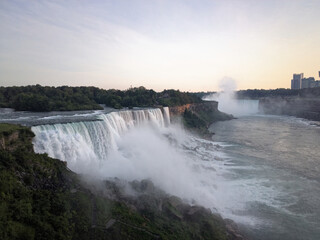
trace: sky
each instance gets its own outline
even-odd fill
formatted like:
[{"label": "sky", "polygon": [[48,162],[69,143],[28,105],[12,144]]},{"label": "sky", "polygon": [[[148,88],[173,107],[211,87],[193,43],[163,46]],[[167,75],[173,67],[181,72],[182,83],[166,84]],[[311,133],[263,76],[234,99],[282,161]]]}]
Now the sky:
[{"label": "sky", "polygon": [[39,84],[49,86],[94,86],[107,89],[113,88],[123,90],[132,87],[144,86],[159,91],[166,89],[179,89],[183,91],[217,91],[223,78],[233,79],[237,85],[237,89],[262,89],[289,88],[293,73],[303,73],[308,77],[319,79],[320,63],[320,0],[314,0],[100,0],[63,0],[59,1],[25,0],[0,0],[0,86],[15,86]]}]

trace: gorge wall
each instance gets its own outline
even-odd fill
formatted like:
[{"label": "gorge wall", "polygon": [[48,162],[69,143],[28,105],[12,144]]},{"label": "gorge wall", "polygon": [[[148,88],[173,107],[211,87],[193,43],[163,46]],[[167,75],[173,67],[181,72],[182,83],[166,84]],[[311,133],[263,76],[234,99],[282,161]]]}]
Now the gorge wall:
[{"label": "gorge wall", "polygon": [[182,121],[185,127],[191,131],[199,134],[203,137],[209,137],[213,134],[208,131],[208,127],[214,122],[221,121],[230,120],[234,118],[233,115],[224,113],[218,110],[218,101],[206,101],[201,103],[187,104],[179,106],[171,107],[169,108],[170,116],[173,121],[178,117],[182,116]]},{"label": "gorge wall", "polygon": [[265,114],[286,115],[294,116],[303,118],[316,121],[320,121],[320,99],[314,98],[310,98],[288,97],[279,97],[275,98],[264,98],[260,99],[259,104],[259,110],[265,113]]},{"label": "gorge wall", "polygon": [[208,128],[211,123],[218,121],[222,121],[234,119],[234,116],[230,114],[227,114],[218,110],[218,101],[206,101],[202,103],[187,104],[179,106],[171,107],[169,108],[170,112],[170,118],[174,118],[178,116],[182,116],[185,122],[191,123],[186,126],[190,128],[196,127],[194,128]]},{"label": "gorge wall", "polygon": [[199,103],[187,104],[179,106],[169,107],[171,117],[178,116],[183,114],[185,110],[188,110],[195,114],[196,114],[203,111],[207,111],[211,112],[214,111],[218,111],[218,102],[214,101],[205,101],[207,102]]}]

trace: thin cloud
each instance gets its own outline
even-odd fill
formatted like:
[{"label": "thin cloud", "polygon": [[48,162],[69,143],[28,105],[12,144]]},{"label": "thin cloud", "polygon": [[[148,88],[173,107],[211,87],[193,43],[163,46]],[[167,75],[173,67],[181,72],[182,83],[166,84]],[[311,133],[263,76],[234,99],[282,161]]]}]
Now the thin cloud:
[{"label": "thin cloud", "polygon": [[[39,1],[21,1],[0,1],[0,78],[8,80],[1,84],[12,85],[13,82],[21,85],[37,83],[45,84],[60,83],[62,77],[65,84],[96,85],[102,87],[126,88],[130,85],[163,88],[176,88],[200,90],[212,90],[217,88],[219,79],[226,75],[231,76],[237,80],[239,88],[262,87],[268,88],[288,87],[291,74],[296,71],[302,71],[309,75],[318,70],[312,62],[316,62],[320,51],[317,43],[320,38],[319,32],[314,30],[320,28],[315,8],[320,4],[313,0],[305,4],[300,1],[201,1],[196,3],[192,1]],[[307,60],[302,61],[301,53],[310,53]],[[50,82],[46,81],[50,72]],[[298,65],[303,70],[296,70]],[[281,67],[285,62],[286,68]]]}]

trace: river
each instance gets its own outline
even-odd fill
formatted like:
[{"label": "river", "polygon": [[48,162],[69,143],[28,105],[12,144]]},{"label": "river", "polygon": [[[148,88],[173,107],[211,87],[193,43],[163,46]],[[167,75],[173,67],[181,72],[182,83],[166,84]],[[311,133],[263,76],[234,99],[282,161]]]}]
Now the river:
[{"label": "river", "polygon": [[178,124],[170,124],[168,109],[142,109],[113,112],[109,109],[101,111],[37,113],[13,112],[7,109],[0,111],[0,122],[18,123],[31,126],[35,134],[34,145],[35,151],[66,161],[71,170],[94,178],[105,179],[119,178],[127,181],[149,179],[158,187],[170,194],[178,196],[191,204],[199,204],[209,208],[213,211],[233,220],[239,225],[240,229],[249,239],[314,240],[320,239],[320,132],[320,128],[308,121],[292,117],[261,115],[257,114],[257,102],[242,102],[236,103],[237,119],[212,124],[209,129],[215,133],[212,140],[206,140],[191,135]]},{"label": "river", "polygon": [[215,133],[213,140],[223,142],[225,146],[222,151],[229,157],[230,171],[226,179],[232,189],[228,201],[231,201],[230,205],[235,204],[228,210],[233,214],[232,218],[236,220],[246,234],[253,239],[298,239],[320,239],[320,128],[311,124],[311,122],[293,117],[281,116],[252,115],[240,117],[234,120],[215,123],[209,129]]}]

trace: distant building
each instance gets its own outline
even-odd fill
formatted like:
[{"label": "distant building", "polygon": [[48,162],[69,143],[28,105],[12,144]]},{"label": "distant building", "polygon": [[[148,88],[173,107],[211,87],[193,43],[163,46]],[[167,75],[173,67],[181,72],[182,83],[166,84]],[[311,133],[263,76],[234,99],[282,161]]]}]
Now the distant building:
[{"label": "distant building", "polygon": [[320,80],[316,80],[318,81],[315,81],[312,87],[320,87]]},{"label": "distant building", "polygon": [[315,87],[316,82],[314,78],[315,77],[311,77],[307,78],[303,78],[301,81],[301,89],[304,88],[311,88]]},{"label": "distant building", "polygon": [[298,74],[293,74],[293,79],[291,81],[291,89],[301,89],[302,80],[304,76],[304,74],[302,73]]},{"label": "distant building", "polygon": [[[298,89],[311,88],[320,87],[320,80],[318,80],[316,81],[314,77],[304,78],[304,74],[302,73],[298,74],[293,74],[293,78],[291,81],[291,89]],[[320,76],[320,70],[319,72],[319,78]]]}]

